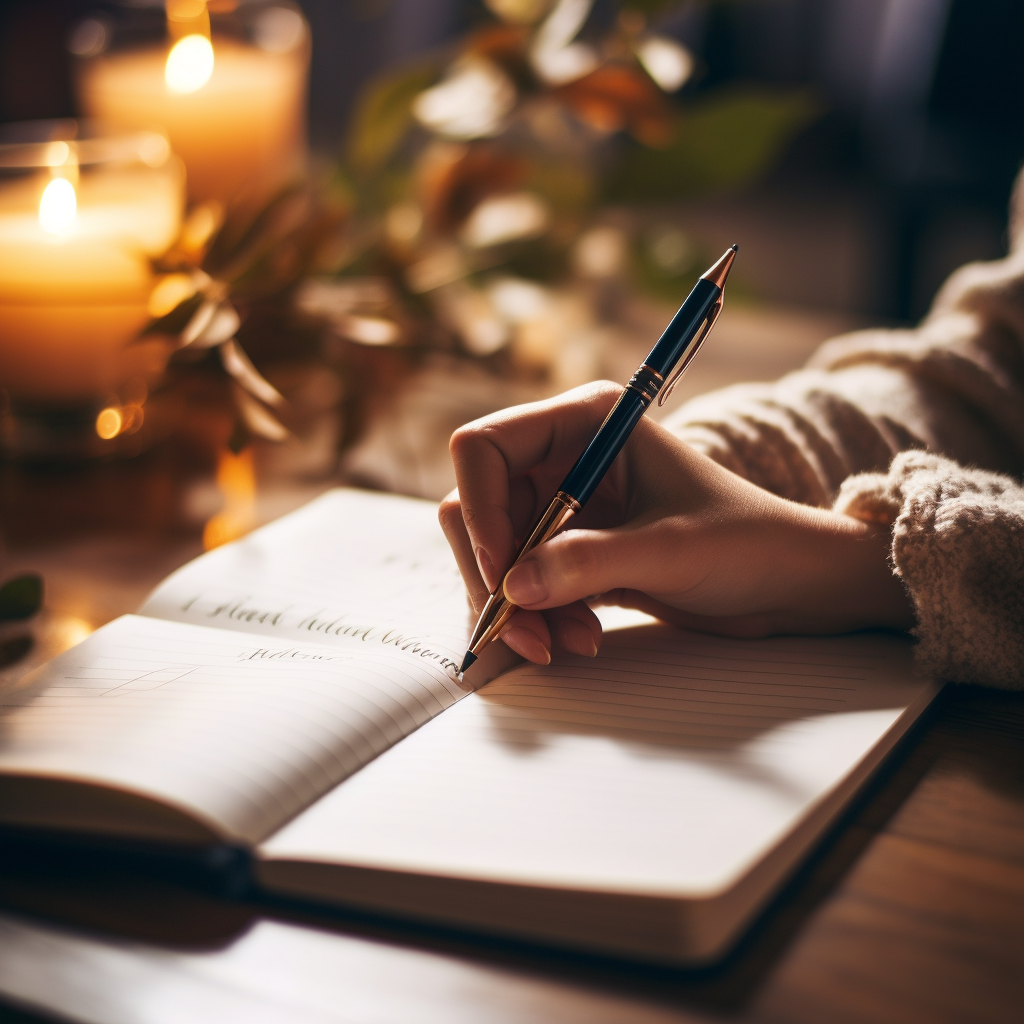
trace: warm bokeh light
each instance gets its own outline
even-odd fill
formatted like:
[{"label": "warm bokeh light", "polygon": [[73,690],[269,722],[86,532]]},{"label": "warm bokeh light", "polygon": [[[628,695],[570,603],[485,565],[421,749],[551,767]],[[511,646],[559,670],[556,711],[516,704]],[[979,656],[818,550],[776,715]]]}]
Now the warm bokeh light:
[{"label": "warm bokeh light", "polygon": [[57,620],[54,631],[57,635],[57,643],[61,651],[69,649],[86,639],[94,630],[94,626],[86,619],[73,616],[62,616]]},{"label": "warm bokeh light", "polygon": [[176,308],[181,303],[196,294],[197,288],[193,275],[181,273],[174,273],[165,276],[155,285],[148,302],[148,311],[150,316],[157,319],[165,316]]},{"label": "warm bokeh light", "polygon": [[140,135],[139,148],[139,156],[146,165],[155,169],[162,167],[166,164],[171,155],[170,144],[165,136],[156,132],[147,132]]},{"label": "warm bokeh light", "polygon": [[539,196],[529,192],[523,192],[488,198],[478,204],[467,219],[462,230],[462,240],[472,248],[484,248],[519,239],[534,237],[544,232],[548,226],[550,218],[548,207]]},{"label": "warm bokeh light", "polygon": [[609,226],[596,226],[586,231],[578,240],[574,248],[573,259],[576,271],[582,276],[592,278],[603,278],[612,277],[624,270],[628,256],[628,238],[621,229]]},{"label": "warm bokeh light", "polygon": [[695,66],[693,58],[687,49],[673,39],[662,37],[650,37],[639,44],[637,48],[637,56],[654,81],[666,92],[675,92],[691,77]]},{"label": "warm bokeh light", "polygon": [[[166,0],[165,5],[167,16],[170,22],[187,23],[203,19],[207,13],[207,5],[206,0]],[[214,6],[230,10],[234,8],[235,3],[224,4],[223,2]]]},{"label": "warm bokeh light", "polygon": [[48,233],[59,236],[68,234],[74,227],[77,217],[77,199],[74,187],[66,178],[54,178],[46,187],[40,200],[38,214],[40,226]]},{"label": "warm bokeh light", "polygon": [[420,234],[423,227],[423,215],[419,208],[413,203],[401,203],[390,208],[386,214],[385,225],[388,235],[392,240],[400,244],[412,244]]},{"label": "warm bokeh light", "polygon": [[255,507],[256,485],[252,450],[246,449],[236,455],[230,451],[224,451],[219,458],[216,480],[224,499],[223,509],[207,521],[203,535],[203,546],[206,551],[242,537],[255,526]]},{"label": "warm bokeh light", "polygon": [[455,66],[449,75],[438,84],[420,94],[413,103],[413,114],[426,127],[450,139],[473,139],[497,134],[516,101],[515,85],[502,69],[490,60],[473,57],[464,60]]},{"label": "warm bokeh light", "polygon": [[182,227],[179,243],[185,252],[194,258],[199,255],[223,222],[224,210],[223,205],[215,201],[208,201],[197,206],[189,212]]},{"label": "warm bokeh light", "polygon": [[394,321],[380,317],[351,315],[344,321],[344,334],[350,339],[366,345],[375,346],[384,346],[396,344],[401,338],[401,332],[399,327]]},{"label": "warm bokeh light", "polygon": [[120,433],[123,423],[123,418],[120,410],[113,407],[106,407],[98,414],[95,423],[95,432],[103,440],[111,440]]},{"label": "warm bokeh light", "polygon": [[61,140],[55,140],[47,145],[44,160],[47,165],[51,167],[61,167],[72,163],[72,152],[68,142]]},{"label": "warm bokeh light", "polygon": [[182,38],[173,46],[168,55],[165,70],[165,80],[169,91],[181,94],[193,93],[202,88],[211,78],[214,67],[214,51],[210,39],[201,34],[192,34]]}]

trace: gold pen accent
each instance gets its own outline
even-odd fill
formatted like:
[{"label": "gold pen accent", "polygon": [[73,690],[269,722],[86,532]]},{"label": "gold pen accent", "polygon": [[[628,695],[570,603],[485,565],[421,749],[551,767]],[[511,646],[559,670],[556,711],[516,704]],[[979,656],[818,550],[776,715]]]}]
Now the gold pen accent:
[{"label": "gold pen accent", "polygon": [[[503,583],[489,596],[471,637],[465,657],[459,672],[460,676],[476,661],[480,653],[500,632],[517,607],[508,600],[503,591]],[[558,491],[517,554],[513,566],[527,553],[548,540],[563,527],[573,515],[580,511],[580,504],[568,494]]]},{"label": "gold pen accent", "polygon": [[[712,331],[723,308],[722,294],[709,313],[694,342],[686,355],[669,378],[658,396],[658,405],[662,407],[671,395],[681,377],[707,337]],[[708,281],[716,286],[724,293],[724,287],[737,254],[737,247],[733,246],[725,252],[721,258],[701,276],[701,279]]]}]

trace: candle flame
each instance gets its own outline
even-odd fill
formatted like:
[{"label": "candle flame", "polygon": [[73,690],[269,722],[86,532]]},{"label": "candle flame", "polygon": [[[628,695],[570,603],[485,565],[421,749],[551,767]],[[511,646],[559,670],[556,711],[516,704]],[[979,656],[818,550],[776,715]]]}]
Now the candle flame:
[{"label": "candle flame", "polygon": [[40,226],[48,233],[59,236],[67,235],[74,227],[77,217],[77,199],[74,187],[68,179],[59,177],[51,180],[45,189],[40,200],[38,214]]},{"label": "candle flame", "polygon": [[196,92],[206,85],[212,75],[214,67],[214,53],[212,43],[206,35],[192,34],[179,39],[169,52],[165,68],[165,80],[169,90],[176,93],[185,94]]}]

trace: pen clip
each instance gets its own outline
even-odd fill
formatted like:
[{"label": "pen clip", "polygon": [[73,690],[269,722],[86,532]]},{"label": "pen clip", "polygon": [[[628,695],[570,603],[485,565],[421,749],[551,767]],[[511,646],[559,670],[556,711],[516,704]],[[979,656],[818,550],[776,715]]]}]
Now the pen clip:
[{"label": "pen clip", "polygon": [[658,396],[658,405],[662,406],[668,399],[689,363],[696,354],[706,338],[713,328],[722,311],[723,305],[722,299],[720,296],[712,310],[705,319],[704,323],[679,365],[666,382]]}]

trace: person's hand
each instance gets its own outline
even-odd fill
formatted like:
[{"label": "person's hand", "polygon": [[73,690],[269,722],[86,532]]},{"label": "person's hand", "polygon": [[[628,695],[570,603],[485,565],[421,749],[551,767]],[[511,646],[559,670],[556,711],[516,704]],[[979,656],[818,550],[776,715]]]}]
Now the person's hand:
[{"label": "person's hand", "polygon": [[[889,535],[852,518],[784,500],[746,481],[704,457],[645,416],[582,513],[570,520],[569,528],[526,556],[505,578],[505,595],[519,607],[500,635],[508,646],[531,661],[547,664],[555,647],[577,654],[595,655],[602,630],[586,599],[634,607],[682,626],[738,636],[762,636],[777,633],[830,633],[874,626],[908,629],[913,620],[908,596],[887,566]],[[548,400],[505,410],[461,427],[450,440],[458,488],[441,503],[440,518],[477,612],[513,562],[515,551],[619,395],[619,386],[600,382]]]}]

